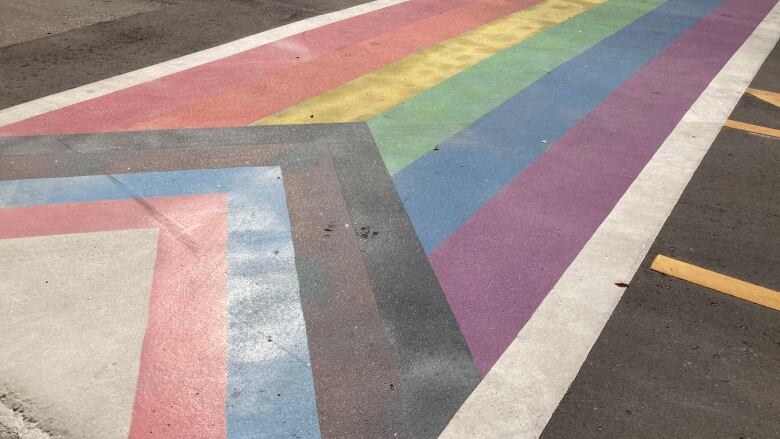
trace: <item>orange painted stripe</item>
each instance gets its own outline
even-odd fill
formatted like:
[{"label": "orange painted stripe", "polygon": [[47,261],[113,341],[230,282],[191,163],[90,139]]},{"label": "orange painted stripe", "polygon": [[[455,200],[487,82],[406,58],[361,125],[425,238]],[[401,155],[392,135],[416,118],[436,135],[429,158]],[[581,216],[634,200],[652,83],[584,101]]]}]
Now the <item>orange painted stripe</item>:
[{"label": "orange painted stripe", "polygon": [[652,263],[651,269],[710,289],[780,311],[780,292],[766,288],[683,262],[659,254]]},{"label": "orange painted stripe", "polygon": [[724,124],[725,128],[726,127],[757,134],[760,134],[772,137],[780,138],[780,130],[747,123],[733,120],[729,119]]}]

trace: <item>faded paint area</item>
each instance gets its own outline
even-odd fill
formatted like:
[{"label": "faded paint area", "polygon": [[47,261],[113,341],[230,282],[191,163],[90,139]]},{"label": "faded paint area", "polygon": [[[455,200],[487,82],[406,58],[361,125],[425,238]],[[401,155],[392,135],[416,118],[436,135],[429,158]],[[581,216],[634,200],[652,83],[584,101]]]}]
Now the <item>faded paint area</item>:
[{"label": "faded paint area", "polygon": [[34,415],[40,424],[74,437],[127,438],[129,431],[147,316],[157,250],[158,231],[153,228],[4,239],[0,239],[0,307],[5,315],[0,320],[0,359],[0,392],[23,395],[22,406],[30,417]]}]

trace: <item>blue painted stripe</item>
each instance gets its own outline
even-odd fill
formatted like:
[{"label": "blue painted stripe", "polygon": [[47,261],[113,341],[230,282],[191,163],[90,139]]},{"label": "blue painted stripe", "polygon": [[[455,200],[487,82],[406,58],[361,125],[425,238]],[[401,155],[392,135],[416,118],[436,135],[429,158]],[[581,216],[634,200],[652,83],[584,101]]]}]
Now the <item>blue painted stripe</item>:
[{"label": "blue painted stripe", "polygon": [[105,176],[92,176],[4,181],[0,182],[0,207],[9,207],[127,199],[133,197],[154,197],[225,193],[228,198],[228,381],[226,413],[229,438],[284,437],[317,438],[320,434],[305,326],[301,304],[290,226],[280,167],[252,167],[113,175],[119,184]]},{"label": "blue painted stripe", "polygon": [[[720,4],[723,0],[670,0],[614,34],[597,45],[556,69],[439,146],[437,151],[431,151],[395,175],[393,180],[425,249],[429,254],[513,178],[530,164],[621,84]],[[495,239],[500,239],[501,231],[497,229]]]}]

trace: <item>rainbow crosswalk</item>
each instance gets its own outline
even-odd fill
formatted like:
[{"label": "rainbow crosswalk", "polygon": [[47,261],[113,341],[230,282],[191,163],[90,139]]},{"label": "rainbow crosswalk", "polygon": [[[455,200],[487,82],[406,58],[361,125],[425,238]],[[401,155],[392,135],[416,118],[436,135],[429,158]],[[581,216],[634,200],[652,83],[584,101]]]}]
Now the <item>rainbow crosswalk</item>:
[{"label": "rainbow crosswalk", "polygon": [[776,0],[409,0],[325,25],[117,91],[68,105],[0,127],[0,136],[24,136],[225,127],[363,123],[367,126],[460,328],[474,363],[483,377],[488,374],[693,105],[761,23],[771,19]]}]

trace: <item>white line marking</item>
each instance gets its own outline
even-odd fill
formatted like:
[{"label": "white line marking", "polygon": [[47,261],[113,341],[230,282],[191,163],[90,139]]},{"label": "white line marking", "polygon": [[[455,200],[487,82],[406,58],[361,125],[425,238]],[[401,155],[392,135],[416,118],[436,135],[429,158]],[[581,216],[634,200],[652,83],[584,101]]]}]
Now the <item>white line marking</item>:
[{"label": "white line marking", "polygon": [[320,27],[408,1],[409,0],[379,0],[302,20],[227,43],[147,67],[24,103],[0,111],[0,127],[80,102],[101,96],[217,60]]},{"label": "white line marking", "polygon": [[724,67],[692,106],[567,270],[513,342],[460,409],[441,436],[445,438],[483,437],[498,438],[538,438],[575,377],[622,295],[624,289],[614,286],[614,280],[632,278],[685,187],[739,99],[780,36],[780,3],[778,3]]}]

